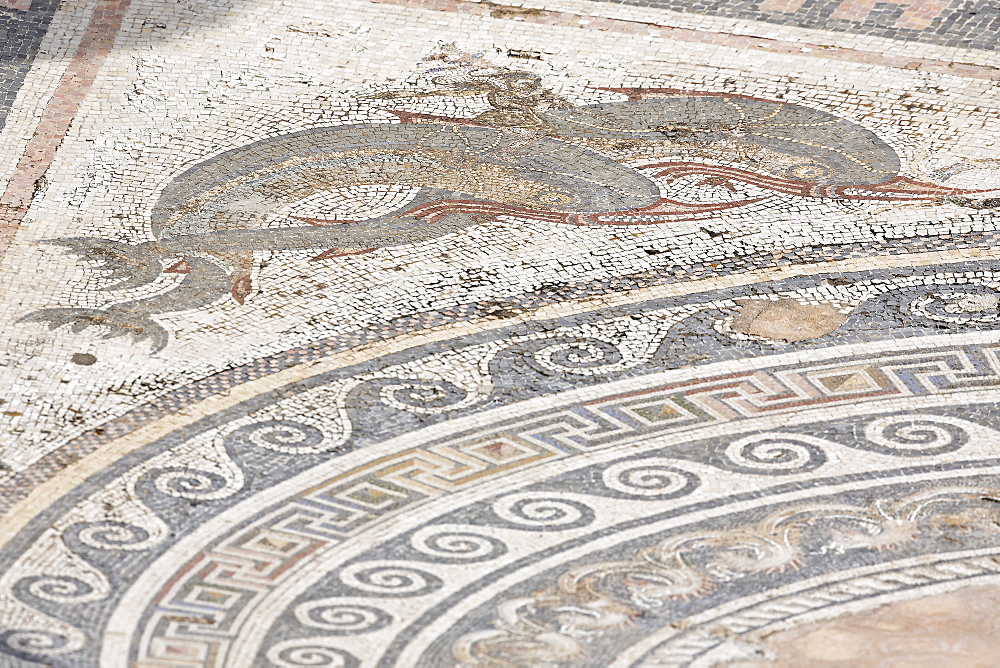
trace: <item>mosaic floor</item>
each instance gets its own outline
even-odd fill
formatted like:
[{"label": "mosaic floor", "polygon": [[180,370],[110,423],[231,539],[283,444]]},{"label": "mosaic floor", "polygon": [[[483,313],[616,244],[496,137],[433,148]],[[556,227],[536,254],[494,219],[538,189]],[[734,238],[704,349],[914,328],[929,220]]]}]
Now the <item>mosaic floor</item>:
[{"label": "mosaic floor", "polygon": [[266,0],[0,0],[0,664],[3,668],[532,667],[996,666],[1000,645],[1000,225],[1000,7],[969,0]]}]

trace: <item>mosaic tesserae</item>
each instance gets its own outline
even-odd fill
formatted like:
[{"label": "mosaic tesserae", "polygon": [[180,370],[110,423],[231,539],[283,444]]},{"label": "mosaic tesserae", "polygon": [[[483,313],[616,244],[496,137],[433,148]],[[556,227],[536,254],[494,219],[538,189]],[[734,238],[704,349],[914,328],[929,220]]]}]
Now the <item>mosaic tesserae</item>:
[{"label": "mosaic tesserae", "polygon": [[502,668],[994,666],[1000,653],[1000,268],[1000,7],[968,0],[0,0],[0,668]]}]

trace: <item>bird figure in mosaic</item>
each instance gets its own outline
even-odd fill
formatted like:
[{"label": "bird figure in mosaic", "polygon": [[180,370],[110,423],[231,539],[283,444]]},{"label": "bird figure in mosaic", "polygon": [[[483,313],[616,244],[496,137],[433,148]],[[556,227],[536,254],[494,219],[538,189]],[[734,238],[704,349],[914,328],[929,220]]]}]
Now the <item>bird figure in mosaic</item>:
[{"label": "bird figure in mosaic", "polygon": [[[625,100],[575,107],[542,87],[540,77],[532,73],[492,70],[456,86],[485,94],[492,108],[471,119],[396,111],[399,123],[366,123],[311,129],[261,140],[217,155],[181,173],[162,191],[151,213],[151,240],[135,245],[97,238],[78,237],[52,240],[106,270],[109,289],[120,290],[148,285],[163,272],[185,276],[169,291],[103,308],[49,308],[30,314],[24,319],[79,331],[91,326],[107,327],[107,335],[150,340],[155,351],[167,345],[168,333],[151,316],[206,306],[228,296],[240,304],[250,295],[254,253],[302,250],[317,251],[316,259],[359,254],[381,248],[426,242],[502,216],[574,225],[645,225],[708,218],[725,209],[747,206],[763,198],[691,204],[662,196],[658,183],[694,174],[723,186],[735,181],[790,195],[861,200],[932,200],[977,193],[921,182],[899,175],[900,162],[893,149],[868,129],[828,113],[799,105],[732,94],[683,92],[670,89],[612,89]],[[354,218],[310,213],[302,202],[378,200],[384,205]]]}]

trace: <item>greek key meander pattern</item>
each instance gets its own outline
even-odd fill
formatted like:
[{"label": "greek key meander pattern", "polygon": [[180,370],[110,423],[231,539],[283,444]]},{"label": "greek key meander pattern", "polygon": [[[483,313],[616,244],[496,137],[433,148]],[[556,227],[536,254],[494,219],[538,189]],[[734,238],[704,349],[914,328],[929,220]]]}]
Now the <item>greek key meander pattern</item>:
[{"label": "greek key meander pattern", "polygon": [[[489,431],[399,452],[328,479],[311,481],[309,494],[291,497],[183,567],[145,627],[162,630],[144,641],[143,660],[176,661],[178,656],[202,656],[211,664],[225,656],[227,634],[240,632],[240,620],[252,619],[251,609],[296,574],[296,568],[385,520],[459,491],[582,453],[635,442],[636,436],[652,437],[777,414],[795,413],[846,402],[879,402],[903,397],[944,396],[989,388],[996,383],[998,364],[996,346],[943,350],[935,356],[919,353],[723,375],[674,385],[646,387],[617,397],[593,398]],[[14,592],[46,592],[47,600],[98,601],[113,594],[110,579],[69,549],[140,553],[167,540],[169,528],[142,500],[141,488],[203,504],[235,494],[246,484],[246,476],[232,453],[253,447],[290,453],[316,452],[326,436],[317,428],[301,423],[271,420],[227,428],[227,434],[214,438],[214,466],[208,470],[202,449],[197,469],[184,465],[185,444],[165,452],[127,474],[126,496],[115,491],[120,482],[78,504],[24,555],[37,575],[20,572]],[[753,476],[810,471],[825,460],[823,441],[806,436],[764,435],[734,440],[720,454],[727,468]],[[602,475],[610,491],[633,498],[667,499],[690,486],[684,470],[671,461],[637,473],[610,466]],[[938,453],[937,440],[957,440],[948,434],[966,424],[939,418],[925,435],[918,422],[906,423],[896,438],[930,438],[930,448],[917,447],[911,454]],[[56,645],[57,655],[84,649],[83,636],[49,617],[28,612],[23,597],[7,599],[11,612],[46,620],[31,632],[60,627],[66,641]],[[865,432],[871,451],[892,451],[892,438],[879,435],[887,428],[895,434],[897,418],[873,422]],[[81,521],[96,506],[118,510],[103,522]],[[69,580],[45,581],[56,564],[75,573]],[[196,599],[194,615],[191,596],[206,586],[217,593]],[[381,392],[381,400],[393,406],[393,394]],[[455,539],[461,554],[463,533]]]},{"label": "greek key meander pattern", "polygon": [[877,664],[888,659],[914,665],[984,664],[1000,653],[1000,411],[1000,177],[996,9],[949,0],[527,0],[513,5],[465,0],[209,0],[198,2],[0,0],[0,329],[0,668],[580,667]]},{"label": "greek key meander pattern", "polygon": [[[378,604],[386,596],[421,596],[442,589],[445,573],[425,570],[428,563],[409,565],[398,560],[391,562],[374,560],[357,562],[341,570],[338,579],[350,589],[339,596],[317,596],[315,584],[310,590],[309,600],[298,605],[296,618],[308,627],[316,628],[315,617],[303,618],[307,611],[359,604]],[[915,532],[925,509],[949,495],[978,501],[981,495],[994,495],[993,489],[980,491],[966,486],[947,492],[936,491],[900,504],[900,510],[880,508],[852,508],[834,504],[825,509],[837,521],[853,513],[856,532],[840,536],[836,549],[887,548],[908,540],[907,536]],[[799,530],[794,516],[809,516],[808,524],[816,524],[823,516],[824,508],[816,503],[794,511],[781,511],[776,518],[764,522],[757,537],[745,530],[733,530],[728,536],[735,544],[724,579],[732,580],[741,563],[748,573],[780,569],[805,557],[788,541],[792,532]],[[503,495],[493,506],[498,518],[514,523],[518,528],[562,532],[594,521],[595,507],[586,505],[586,495],[533,494]],[[604,567],[609,572],[644,578],[630,601],[655,609],[670,605],[667,601],[680,595],[699,596],[710,590],[705,575],[684,566],[671,566],[673,557],[656,559],[642,553],[629,570],[624,562],[585,567],[583,575]],[[498,559],[508,551],[496,529],[485,533],[482,526],[434,524],[424,529],[414,533],[409,542],[420,554],[433,556],[436,563],[471,563]],[[552,629],[538,620],[516,622],[519,612],[509,611],[516,616],[504,620],[499,627],[509,632],[495,632],[473,633],[459,640],[455,656],[478,665],[483,659],[472,645],[485,642],[494,653],[486,652],[496,660],[518,650],[518,646],[552,644]],[[643,459],[629,463],[634,476],[641,476],[639,485],[633,485],[630,492],[667,498],[686,486],[677,481],[679,471],[665,469],[658,458],[655,462]],[[582,629],[594,621],[585,610],[598,613],[597,625],[615,627],[614,616],[635,615],[639,611],[626,609],[626,604],[607,600],[592,601],[592,589],[577,582],[582,575],[572,576],[572,592],[579,592]],[[329,649],[346,646],[343,639],[321,641],[314,637],[283,641],[267,652],[270,658],[294,646],[301,648],[316,643]],[[535,615],[547,602],[565,612],[571,592],[545,595],[541,600],[521,602]],[[711,532],[672,539],[670,545],[718,543],[726,533]],[[575,627],[560,616],[561,628],[577,659],[582,654]],[[191,641],[204,643],[208,634],[188,627],[173,630],[184,647]],[[546,656],[539,654],[520,657],[523,662],[568,658],[557,653]],[[173,590],[176,595],[196,587],[222,583],[199,580]],[[185,607],[179,595],[170,609],[161,613],[172,619]],[[751,540],[759,541],[752,558],[740,554]],[[525,634],[537,638],[538,633],[549,636],[544,642],[525,643]],[[515,629],[514,644],[503,644],[511,629]],[[774,528],[773,523],[789,522],[789,526]],[[655,475],[655,489],[648,481]],[[604,478],[612,480],[617,470]],[[905,439],[902,447],[913,445]],[[621,477],[610,488],[619,486]],[[600,619],[606,612],[611,619]]]}]

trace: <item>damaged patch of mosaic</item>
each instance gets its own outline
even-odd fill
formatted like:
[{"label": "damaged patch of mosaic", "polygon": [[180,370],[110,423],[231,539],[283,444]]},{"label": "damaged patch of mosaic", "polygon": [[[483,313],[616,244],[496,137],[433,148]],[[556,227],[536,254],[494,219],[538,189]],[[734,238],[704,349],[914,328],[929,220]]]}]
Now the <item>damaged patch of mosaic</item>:
[{"label": "damaged patch of mosaic", "polygon": [[0,640],[0,666],[190,668],[326,666],[566,667],[971,662],[992,656],[990,609],[1000,582],[997,523],[1000,344],[998,70],[990,11],[938,0],[772,0],[720,3],[527,0],[516,5],[460,0],[215,0],[168,3],[1,1],[0,61],[0,276]]}]

